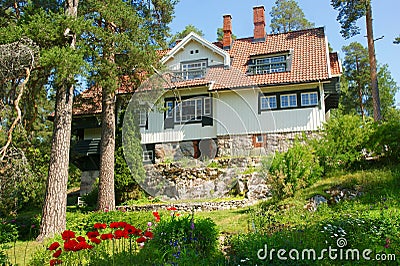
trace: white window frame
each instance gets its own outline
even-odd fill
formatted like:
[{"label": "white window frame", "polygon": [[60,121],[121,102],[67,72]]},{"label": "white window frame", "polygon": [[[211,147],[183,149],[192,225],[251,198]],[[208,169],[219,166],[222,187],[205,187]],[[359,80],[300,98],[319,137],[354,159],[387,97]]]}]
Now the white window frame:
[{"label": "white window frame", "polygon": [[142,127],[146,126],[148,113],[147,112],[146,110],[140,110],[139,113],[139,126]]},{"label": "white window frame", "polygon": [[143,151],[142,156],[143,163],[144,162],[152,162],[153,160],[153,151],[151,150],[149,151]]},{"label": "white window frame", "polygon": [[[297,94],[284,94],[280,95],[280,102],[281,108],[293,108],[298,106],[297,101]],[[287,105],[283,105],[284,102],[286,102],[282,99],[286,97],[287,97]],[[295,101],[295,103],[294,105],[291,101],[291,97],[294,97]]]},{"label": "white window frame", "polygon": [[[260,99],[260,109],[263,110],[277,109],[277,99],[276,95],[271,95],[267,96],[261,96]],[[275,99],[275,106],[271,107],[270,103],[270,99]],[[263,102],[265,99],[266,103],[266,107]]]},{"label": "white window frame", "polygon": [[[301,93],[301,106],[314,106],[318,105],[318,93],[316,92],[307,92],[305,93]],[[312,102],[311,100],[311,98],[312,100],[311,95],[315,95],[315,98],[316,102]],[[303,96],[306,97],[308,102],[302,101],[304,100]]]},{"label": "white window frame", "polygon": [[277,55],[275,56],[271,56],[260,58],[254,58],[253,61],[253,65],[249,65],[249,72],[255,74],[266,74],[284,72],[287,70],[287,55]]},{"label": "white window frame", "polygon": [[[264,143],[264,135],[260,134],[261,135],[256,135],[256,143]],[[262,139],[259,139],[260,138]]]},{"label": "white window frame", "polygon": [[211,115],[212,113],[212,98],[210,97],[205,97],[204,100],[204,108],[203,106],[204,115]]},{"label": "white window frame", "polygon": [[[201,121],[202,117],[203,109],[202,111],[203,106],[203,102],[201,98],[188,98],[190,99],[182,100],[181,103],[176,102],[175,113],[175,123],[179,123],[191,121]],[[194,109],[194,114],[189,114],[188,117],[183,118],[182,112],[182,108],[188,107],[186,106],[182,106],[185,105],[190,102],[193,102],[194,104],[192,108]]]},{"label": "white window frame", "polygon": [[[207,68],[207,60],[200,60],[196,61],[189,62],[183,63],[181,63],[182,78],[185,80],[190,80],[198,78],[202,78],[205,76],[201,76],[195,75],[193,74],[195,73],[198,71],[200,71]],[[194,76],[192,78],[192,74]]]}]

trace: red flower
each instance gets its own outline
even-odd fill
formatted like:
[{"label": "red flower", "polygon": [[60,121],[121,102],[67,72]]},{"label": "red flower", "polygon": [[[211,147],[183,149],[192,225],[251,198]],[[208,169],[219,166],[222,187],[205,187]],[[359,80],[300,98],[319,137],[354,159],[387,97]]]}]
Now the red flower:
[{"label": "red flower", "polygon": [[87,234],[88,238],[94,238],[99,236],[100,235],[98,231],[91,231],[93,232],[88,232]]},{"label": "red flower", "polygon": [[117,222],[114,222],[110,223],[109,227],[112,228],[118,228],[119,227],[119,223]]},{"label": "red flower", "polygon": [[79,242],[78,245],[75,246],[75,251],[76,251],[87,249],[92,249],[93,247],[93,246],[88,244],[86,241],[81,241],[83,242]]},{"label": "red flower", "polygon": [[54,253],[53,252],[53,257],[56,258],[57,258],[61,255],[62,251],[63,250],[59,249]]},{"label": "red flower", "polygon": [[75,239],[79,242],[83,242],[87,240],[83,237],[81,236],[79,236]]},{"label": "red flower", "polygon": [[135,241],[138,243],[142,243],[146,241],[146,238],[142,236],[142,237],[139,238]]},{"label": "red flower", "polygon": [[133,226],[128,224],[125,226],[125,231],[129,232],[127,233],[130,234],[134,234],[136,230],[137,229]]},{"label": "red flower", "polygon": [[95,229],[106,229],[107,225],[104,223],[95,223],[94,226]]},{"label": "red flower", "polygon": [[134,233],[134,235],[139,236],[142,234],[142,230],[138,229],[136,229]]},{"label": "red flower", "polygon": [[50,266],[52,266],[57,265],[62,263],[62,261],[58,259],[54,259],[50,260]]},{"label": "red flower", "polygon": [[166,209],[169,211],[175,211],[178,209],[176,207],[172,206]]},{"label": "red flower", "polygon": [[79,242],[73,239],[71,240],[67,240],[64,244],[64,250],[67,251],[76,251],[76,247],[79,243]]},{"label": "red flower", "polygon": [[64,240],[68,240],[74,238],[75,238],[75,233],[73,231],[69,230],[65,230],[62,234],[62,239]]},{"label": "red flower", "polygon": [[116,230],[114,234],[115,238],[118,239],[123,238],[121,237],[128,238],[128,232],[126,230],[122,230],[118,229],[120,230]]},{"label": "red flower", "polygon": [[178,216],[176,217],[180,216],[180,213],[176,213],[175,216]]},{"label": "red flower", "polygon": [[153,233],[149,231],[147,231],[144,233],[144,237],[145,236],[151,239],[153,238]]},{"label": "red flower", "polygon": [[158,212],[153,212],[153,216],[155,217],[156,222],[159,222],[160,220],[160,216]]},{"label": "red flower", "polygon": [[103,240],[112,239],[113,238],[113,234],[109,233],[107,234],[103,234],[99,237]]},{"label": "red flower", "polygon": [[48,250],[53,250],[51,251],[58,249],[56,248],[60,247],[60,244],[57,242],[55,242],[51,244],[48,248]]},{"label": "red flower", "polygon": [[128,224],[128,223],[121,221],[123,222],[118,222],[119,227],[121,228],[125,228]]},{"label": "red flower", "polygon": [[100,244],[101,240],[95,237],[91,238],[90,237],[90,241],[96,244]]}]

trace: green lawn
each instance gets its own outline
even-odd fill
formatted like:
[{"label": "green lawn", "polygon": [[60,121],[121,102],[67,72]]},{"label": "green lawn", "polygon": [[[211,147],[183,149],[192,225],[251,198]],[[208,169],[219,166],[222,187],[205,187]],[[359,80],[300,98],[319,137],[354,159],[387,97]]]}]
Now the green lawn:
[{"label": "green lawn", "polygon": [[[332,174],[316,183],[311,187],[298,192],[294,197],[275,202],[265,201],[254,207],[232,210],[226,210],[207,212],[197,212],[196,216],[204,218],[209,217],[216,223],[220,232],[224,234],[246,234],[256,231],[269,235],[273,240],[276,236],[276,244],[285,243],[290,246],[304,240],[317,246],[324,246],[330,230],[321,233],[321,229],[329,225],[343,225],[348,231],[349,241],[363,241],[362,246],[377,248],[384,243],[385,233],[392,237],[390,250],[400,257],[399,250],[400,229],[393,230],[393,226],[399,224],[400,210],[400,167],[392,168],[377,169],[351,172],[340,172]],[[361,191],[361,195],[353,200],[342,201],[336,204],[330,205],[324,204],[315,212],[311,212],[303,208],[309,198],[317,194],[327,196],[326,190],[338,186],[342,188],[355,189]],[[37,248],[44,249],[43,245],[34,241],[23,242],[18,241],[15,246],[7,251],[11,262],[21,265],[28,261]],[[151,213],[132,212],[115,215],[111,213],[106,216],[107,221],[127,219],[133,224],[143,225],[152,217]],[[96,221],[100,217],[93,213],[83,214],[75,211],[68,214],[68,227],[79,227],[83,232],[85,223]],[[383,223],[379,228],[381,234],[374,237],[369,234],[363,235],[364,227],[350,224],[360,218],[365,221],[376,221],[381,219]],[[163,215],[168,215],[168,212],[159,212]],[[249,243],[255,239],[246,239]]]}]

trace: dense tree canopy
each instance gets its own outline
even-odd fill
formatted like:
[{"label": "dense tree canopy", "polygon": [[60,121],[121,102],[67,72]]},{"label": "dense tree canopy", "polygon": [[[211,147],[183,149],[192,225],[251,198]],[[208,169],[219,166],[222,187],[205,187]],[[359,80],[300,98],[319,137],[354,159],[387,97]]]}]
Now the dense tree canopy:
[{"label": "dense tree canopy", "polygon": [[368,47],[368,52],[370,67],[370,77],[374,116],[374,120],[377,121],[381,120],[381,108],[377,72],[377,65],[376,61],[372,19],[372,0],[331,0],[331,5],[339,12],[337,19],[341,25],[342,30],[341,31],[342,36],[347,39],[360,33],[360,29],[357,24],[357,22],[360,18],[365,16]]},{"label": "dense tree canopy", "polygon": [[270,26],[271,26],[272,33],[281,33],[311,28],[314,27],[314,23],[309,22],[305,17],[304,13],[295,0],[276,0],[274,5],[270,13],[271,17],[271,22]]},{"label": "dense tree canopy", "polygon": [[193,32],[202,37],[204,37],[204,33],[199,29],[193,25],[192,24],[188,24],[181,32],[178,32],[172,36],[169,42],[169,46],[173,46],[175,45],[177,41],[182,39],[192,32]]},{"label": "dense tree canopy", "polygon": [[[373,106],[371,88],[371,83],[369,82],[370,70],[368,54],[368,50],[359,43],[355,42],[343,47],[342,49],[345,54],[343,63],[344,71],[342,79],[342,89],[340,107],[344,114],[351,114],[356,113],[365,116],[372,116],[373,112]],[[391,76],[390,72],[387,65],[382,65],[378,67],[378,80],[380,85],[381,99],[381,105],[383,118],[387,117],[391,112],[394,107],[396,93],[399,89],[396,83]]]}]

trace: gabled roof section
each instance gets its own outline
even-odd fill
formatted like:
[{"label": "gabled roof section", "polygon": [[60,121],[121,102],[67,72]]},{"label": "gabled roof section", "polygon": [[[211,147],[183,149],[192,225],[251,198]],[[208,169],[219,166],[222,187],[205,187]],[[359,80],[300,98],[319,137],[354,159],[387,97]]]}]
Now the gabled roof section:
[{"label": "gabled roof section", "polygon": [[218,47],[212,43],[206,40],[195,33],[193,32],[192,32],[189,34],[173,48],[161,59],[161,63],[164,64],[167,62],[172,58],[191,41],[195,41],[199,43],[203,46],[217,54],[221,55],[224,59],[224,66],[229,68],[230,64],[230,54],[224,50]]}]

